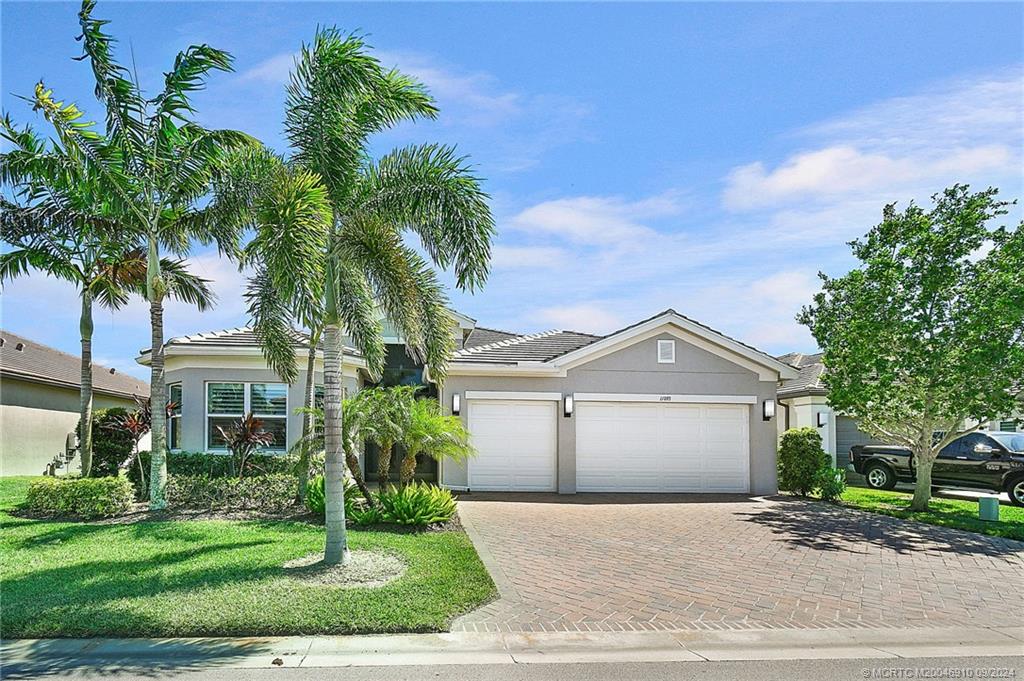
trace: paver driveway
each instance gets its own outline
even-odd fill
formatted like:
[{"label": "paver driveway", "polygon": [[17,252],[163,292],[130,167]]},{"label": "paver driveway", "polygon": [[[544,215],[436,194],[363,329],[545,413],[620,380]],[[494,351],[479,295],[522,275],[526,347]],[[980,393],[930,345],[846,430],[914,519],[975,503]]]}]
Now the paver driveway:
[{"label": "paver driveway", "polygon": [[461,496],[460,513],[501,591],[500,599],[456,620],[453,631],[559,631],[724,628],[920,627],[968,625],[1019,626],[1024,606],[1024,543],[920,524],[814,502],[785,498],[761,500],[738,496],[672,495],[477,495]]}]

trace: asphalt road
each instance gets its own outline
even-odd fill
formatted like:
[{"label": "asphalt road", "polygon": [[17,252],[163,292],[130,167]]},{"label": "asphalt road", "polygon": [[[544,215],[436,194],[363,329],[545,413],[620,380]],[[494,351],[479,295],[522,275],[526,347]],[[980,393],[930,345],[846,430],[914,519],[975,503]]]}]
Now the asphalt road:
[{"label": "asphalt road", "polygon": [[908,659],[860,659],[640,663],[481,665],[439,665],[407,667],[308,668],[254,669],[158,670],[105,668],[96,670],[69,667],[21,669],[5,666],[0,674],[2,679],[67,679],[117,681],[136,681],[140,679],[172,679],[184,681],[435,681],[619,681],[826,681],[853,681],[861,679],[1024,679],[1024,657],[943,657]]}]

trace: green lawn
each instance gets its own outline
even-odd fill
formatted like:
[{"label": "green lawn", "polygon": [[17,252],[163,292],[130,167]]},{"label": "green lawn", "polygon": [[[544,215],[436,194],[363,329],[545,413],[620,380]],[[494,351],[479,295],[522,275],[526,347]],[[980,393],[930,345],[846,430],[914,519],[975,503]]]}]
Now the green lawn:
[{"label": "green lawn", "polygon": [[467,536],[460,532],[401,534],[353,530],[349,535],[352,550],[379,549],[402,555],[409,567],[399,580],[375,589],[347,589],[299,583],[283,575],[282,563],[322,549],[324,528],[300,522],[260,521],[167,521],[114,525],[26,520],[6,513],[23,500],[29,479],[0,479],[0,572],[3,606],[1,635],[5,638],[34,637],[259,635],[331,633],[422,632],[446,630],[450,619],[492,598],[496,590]]},{"label": "green lawn", "polygon": [[1000,509],[1000,522],[981,521],[978,516],[978,503],[974,501],[934,498],[930,502],[930,510],[924,513],[908,511],[911,495],[903,492],[874,490],[849,486],[843,495],[842,502],[845,506],[902,518],[910,518],[921,522],[1020,540],[1024,540],[1024,508],[1002,505]]}]

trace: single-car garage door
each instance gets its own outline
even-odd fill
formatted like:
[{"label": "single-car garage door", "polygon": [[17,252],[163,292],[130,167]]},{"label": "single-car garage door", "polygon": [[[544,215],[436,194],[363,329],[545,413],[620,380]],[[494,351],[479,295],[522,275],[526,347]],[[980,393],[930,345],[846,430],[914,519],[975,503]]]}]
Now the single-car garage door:
[{"label": "single-car garage door", "polygon": [[636,402],[581,402],[577,404],[576,443],[577,491],[681,492],[749,492],[749,405]]},{"label": "single-car garage door", "polygon": [[468,462],[470,489],[480,491],[554,491],[556,487],[556,455],[557,439],[556,402],[552,400],[487,400],[468,400],[468,421],[471,440],[478,454]]}]

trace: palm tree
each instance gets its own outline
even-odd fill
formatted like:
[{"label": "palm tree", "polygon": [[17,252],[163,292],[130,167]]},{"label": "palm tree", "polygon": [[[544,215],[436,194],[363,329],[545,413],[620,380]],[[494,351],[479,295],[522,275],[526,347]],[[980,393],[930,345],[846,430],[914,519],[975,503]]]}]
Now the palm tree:
[{"label": "palm tree", "polygon": [[443,415],[436,399],[427,398],[415,400],[411,408],[408,421],[401,442],[405,449],[405,455],[401,464],[400,479],[400,486],[408,485],[414,478],[417,455],[425,454],[439,461],[446,458],[461,461],[475,454],[475,450],[470,443],[469,434],[458,417]]},{"label": "palm tree", "polygon": [[[302,46],[287,91],[285,128],[292,152],[288,167],[303,180],[304,192],[280,192],[293,204],[304,206],[306,220],[258,221],[255,251],[265,263],[249,289],[254,329],[261,340],[267,361],[283,379],[292,380],[297,374],[293,347],[284,341],[293,323],[302,321],[294,312],[296,297],[308,295],[317,302],[324,357],[325,392],[326,564],[347,560],[342,487],[343,453],[341,399],[342,333],[362,353],[372,374],[381,375],[386,354],[379,321],[381,312],[404,339],[411,353],[430,367],[434,380],[443,381],[453,345],[452,325],[443,288],[430,265],[454,269],[458,286],[469,291],[485,282],[494,227],[486,196],[463,160],[451,148],[434,145],[406,146],[373,161],[368,150],[369,137],[401,121],[435,117],[438,111],[422,86],[400,72],[386,70],[367,52],[362,39],[321,28],[311,45]],[[403,240],[406,232],[419,237],[426,259]]]},{"label": "palm tree", "polygon": [[390,463],[395,443],[402,442],[411,423],[413,409],[418,388],[414,386],[398,386],[373,388],[362,392],[367,393],[368,414],[363,427],[364,435],[379,448],[377,463],[378,485],[383,491],[390,482]]},{"label": "palm tree", "polygon": [[[102,191],[102,183],[75,148],[64,147],[41,138],[28,126],[18,129],[6,115],[0,122],[0,136],[14,148],[0,156],[0,183],[10,191],[13,201],[0,197],[0,236],[13,250],[0,255],[0,283],[36,270],[70,282],[77,288],[81,303],[79,330],[81,347],[79,447],[83,477],[90,476],[92,465],[92,346],[94,301],[113,311],[127,303],[130,293],[143,293],[146,265],[145,254],[132,234],[122,230]],[[215,300],[206,280],[190,274],[181,260],[162,259],[161,265],[165,272],[169,294],[204,310]]]},{"label": "palm tree", "polygon": [[[121,226],[138,234],[146,248],[146,297],[150,305],[151,345],[151,403],[166,403],[163,344],[163,303],[170,290],[169,273],[162,268],[161,250],[166,248],[181,258],[186,257],[194,241],[206,244],[215,243],[222,254],[236,253],[240,229],[251,221],[250,198],[266,164],[260,154],[231,156],[233,150],[258,147],[256,140],[238,131],[206,129],[189,119],[194,112],[189,95],[203,88],[210,72],[232,70],[230,54],[206,45],[193,45],[178,54],[159,94],[147,99],[127,68],[113,60],[114,40],[102,31],[106,22],[92,16],[96,0],[83,0],[79,17],[85,59],[91,64],[95,82],[95,95],[105,108],[105,132],[99,134],[90,123],[79,122],[83,113],[74,105],[57,101],[42,83],[37,84],[33,104],[51,122],[62,145],[80,155]],[[166,416],[161,409],[153,411],[150,507],[158,510],[166,506]],[[252,167],[229,166],[229,160],[248,162]],[[205,201],[212,194],[216,200]]]}]

